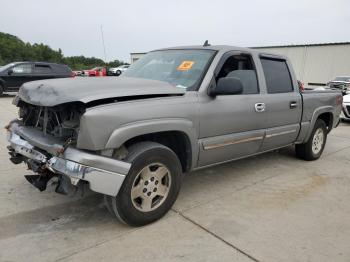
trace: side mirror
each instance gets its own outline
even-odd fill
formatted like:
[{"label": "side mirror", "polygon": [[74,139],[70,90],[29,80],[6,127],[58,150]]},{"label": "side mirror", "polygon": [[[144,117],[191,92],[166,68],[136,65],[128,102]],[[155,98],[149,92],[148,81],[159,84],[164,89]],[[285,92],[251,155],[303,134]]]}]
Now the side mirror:
[{"label": "side mirror", "polygon": [[229,95],[242,94],[243,90],[243,86],[241,81],[237,78],[233,77],[225,77],[219,79],[216,86],[209,91],[209,95],[213,97],[217,96],[218,95]]},{"label": "side mirror", "polygon": [[8,70],[7,73],[8,75],[12,75],[13,73],[13,69],[12,68]]}]

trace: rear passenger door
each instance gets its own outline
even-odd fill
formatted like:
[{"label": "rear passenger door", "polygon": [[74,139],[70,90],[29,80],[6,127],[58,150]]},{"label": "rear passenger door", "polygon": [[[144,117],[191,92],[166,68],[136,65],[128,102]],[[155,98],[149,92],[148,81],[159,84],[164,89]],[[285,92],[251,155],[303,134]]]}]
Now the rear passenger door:
[{"label": "rear passenger door", "polygon": [[265,109],[267,116],[266,122],[267,126],[265,138],[261,150],[265,151],[281,147],[295,142],[299,132],[302,112],[302,100],[297,85],[293,85],[292,75],[286,60],[267,56],[261,56],[260,60],[266,83],[266,87],[268,95],[266,96]]},{"label": "rear passenger door", "polygon": [[38,80],[54,78],[54,73],[50,65],[46,64],[35,64],[34,67],[34,72],[33,77],[34,79],[32,80]]}]

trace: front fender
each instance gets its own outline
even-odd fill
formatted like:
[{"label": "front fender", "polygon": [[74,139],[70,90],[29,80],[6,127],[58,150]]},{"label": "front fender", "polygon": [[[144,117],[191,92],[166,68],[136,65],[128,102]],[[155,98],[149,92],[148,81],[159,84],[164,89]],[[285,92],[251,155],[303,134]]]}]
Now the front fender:
[{"label": "front fender", "polygon": [[194,124],[190,120],[179,118],[164,118],[160,119],[156,119],[140,121],[129,123],[122,126],[113,131],[108,140],[105,147],[107,149],[118,148],[130,139],[138,136],[143,135],[154,133],[169,131],[178,131],[182,132],[186,134],[191,144],[192,154],[192,163],[196,163],[198,155],[198,147],[196,130]]}]

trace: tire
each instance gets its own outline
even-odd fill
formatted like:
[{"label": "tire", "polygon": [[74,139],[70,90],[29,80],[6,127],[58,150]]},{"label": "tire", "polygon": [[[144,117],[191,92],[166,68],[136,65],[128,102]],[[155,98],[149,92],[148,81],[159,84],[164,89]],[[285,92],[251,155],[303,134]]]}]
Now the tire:
[{"label": "tire", "polygon": [[296,155],[300,158],[309,161],[315,160],[319,158],[321,156],[325,146],[327,138],[327,134],[328,132],[327,127],[324,121],[320,119],[318,119],[315,124],[314,128],[308,141],[304,144],[300,144],[295,146],[296,150]]},{"label": "tire", "polygon": [[128,155],[124,161],[132,163],[131,169],[126,177],[117,197],[105,196],[105,203],[108,209],[118,220],[131,226],[142,226],[153,222],[161,218],[169,211],[176,199],[182,183],[182,171],[181,164],[176,154],[169,148],[158,143],[152,142],[140,142],[130,147]]},{"label": "tire", "polygon": [[116,76],[119,76],[123,73],[119,70],[116,71]]},{"label": "tire", "polygon": [[4,96],[3,95],[4,89],[2,85],[0,83],[0,97]]}]

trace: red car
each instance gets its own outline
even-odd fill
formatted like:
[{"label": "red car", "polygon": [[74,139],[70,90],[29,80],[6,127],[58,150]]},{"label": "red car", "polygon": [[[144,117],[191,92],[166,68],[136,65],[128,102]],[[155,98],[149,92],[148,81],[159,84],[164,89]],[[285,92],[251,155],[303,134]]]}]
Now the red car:
[{"label": "red car", "polygon": [[95,68],[88,70],[84,70],[84,75],[87,76],[92,77],[103,76],[107,76],[107,69],[104,67],[95,67]]}]

